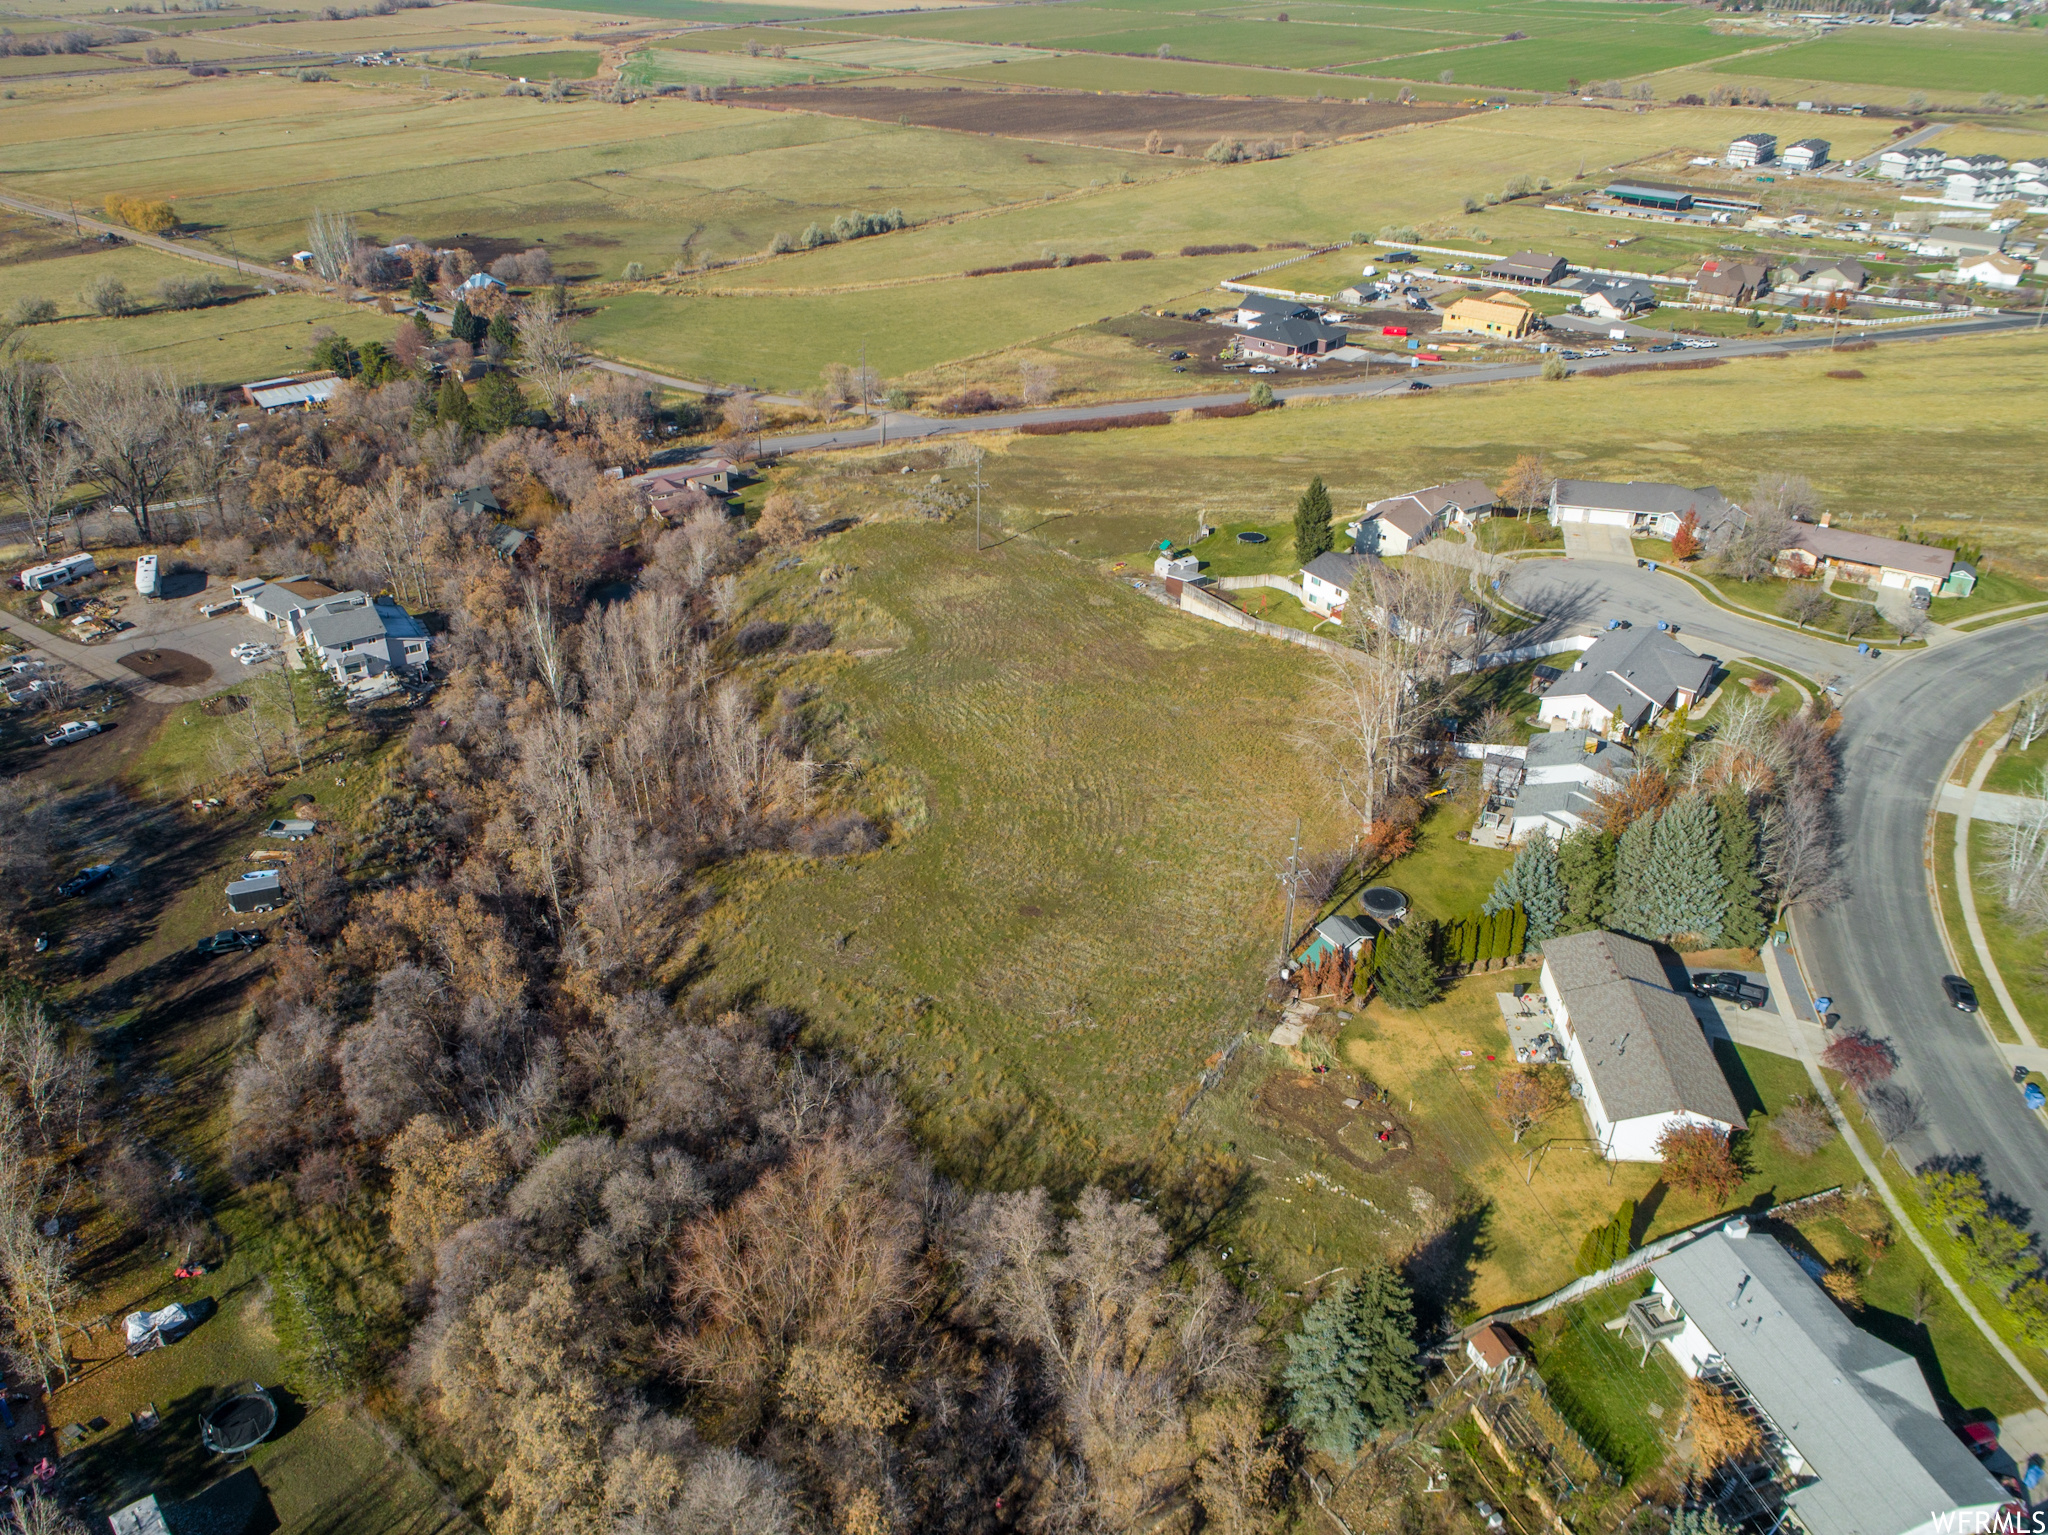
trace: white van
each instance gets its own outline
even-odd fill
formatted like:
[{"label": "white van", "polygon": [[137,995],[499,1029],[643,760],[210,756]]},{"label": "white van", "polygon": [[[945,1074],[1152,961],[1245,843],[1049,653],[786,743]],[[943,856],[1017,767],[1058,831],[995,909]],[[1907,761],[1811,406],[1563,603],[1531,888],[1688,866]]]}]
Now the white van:
[{"label": "white van", "polygon": [[159,594],[159,558],[152,553],[138,557],[135,572],[135,585],[139,594],[146,598],[156,598]]},{"label": "white van", "polygon": [[85,551],[63,559],[25,569],[19,579],[24,590],[39,591],[62,585],[97,573],[97,568],[93,556]]}]

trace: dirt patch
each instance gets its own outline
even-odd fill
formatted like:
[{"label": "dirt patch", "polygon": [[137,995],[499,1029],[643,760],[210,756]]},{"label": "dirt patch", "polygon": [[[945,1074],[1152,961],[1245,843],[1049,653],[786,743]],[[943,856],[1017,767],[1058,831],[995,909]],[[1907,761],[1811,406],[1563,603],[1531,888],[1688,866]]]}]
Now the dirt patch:
[{"label": "dirt patch", "polygon": [[[1363,1077],[1339,1070],[1311,1076],[1277,1071],[1262,1084],[1258,1098],[1259,1112],[1286,1132],[1308,1139],[1362,1173],[1383,1175],[1413,1154],[1413,1139],[1407,1127],[1380,1098],[1380,1089]],[[1347,1100],[1357,1101],[1358,1108],[1347,1107]]]},{"label": "dirt patch", "polygon": [[729,99],[741,105],[790,109],[1001,136],[1127,149],[1143,149],[1148,134],[1159,131],[1170,145],[1184,138],[1189,152],[1199,154],[1218,137],[1289,140],[1297,132],[1316,142],[1347,138],[1412,123],[1439,121],[1469,113],[1473,108],[1270,98],[1223,98],[1165,95],[1115,95],[1084,92],[945,89],[927,90],[818,86],[727,93]]},{"label": "dirt patch", "polygon": [[248,707],[247,699],[238,695],[225,694],[207,700],[200,705],[201,712],[210,717],[221,717],[241,712]]},{"label": "dirt patch", "polygon": [[159,685],[174,687],[188,687],[202,684],[214,678],[214,669],[204,661],[187,653],[171,650],[152,650],[131,653],[118,658],[120,665]]}]

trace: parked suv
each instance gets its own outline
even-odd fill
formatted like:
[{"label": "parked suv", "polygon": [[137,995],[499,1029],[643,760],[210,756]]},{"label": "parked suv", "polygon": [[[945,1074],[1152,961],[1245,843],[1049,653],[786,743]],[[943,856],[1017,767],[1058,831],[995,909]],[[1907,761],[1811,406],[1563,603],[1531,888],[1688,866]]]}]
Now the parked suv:
[{"label": "parked suv", "polygon": [[220,931],[199,941],[195,946],[195,953],[202,957],[250,951],[261,945],[264,936],[257,930],[239,930],[230,929]]},{"label": "parked suv", "polygon": [[1695,994],[1737,1003],[1743,1012],[1768,1002],[1768,989],[1738,972],[1702,972],[1692,976],[1692,988]]}]

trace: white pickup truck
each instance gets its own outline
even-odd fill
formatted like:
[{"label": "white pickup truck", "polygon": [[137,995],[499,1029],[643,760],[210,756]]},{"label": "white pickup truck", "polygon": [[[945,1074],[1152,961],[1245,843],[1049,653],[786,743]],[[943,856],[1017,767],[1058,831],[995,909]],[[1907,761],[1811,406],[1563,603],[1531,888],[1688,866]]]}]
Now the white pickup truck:
[{"label": "white pickup truck", "polygon": [[73,721],[64,724],[43,736],[43,744],[50,746],[58,746],[72,743],[100,733],[103,727],[96,722]]}]

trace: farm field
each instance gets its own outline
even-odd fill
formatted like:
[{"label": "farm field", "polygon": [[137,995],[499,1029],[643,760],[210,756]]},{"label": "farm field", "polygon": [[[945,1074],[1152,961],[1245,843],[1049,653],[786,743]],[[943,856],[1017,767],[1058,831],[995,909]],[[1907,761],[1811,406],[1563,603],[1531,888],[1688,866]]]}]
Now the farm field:
[{"label": "farm field", "polygon": [[[1006,65],[951,71],[953,77],[964,81],[1112,92],[1172,91],[1191,95],[1324,97],[1391,102],[1401,88],[1344,75],[1211,64],[1196,62],[1074,53],[1059,57],[1015,59]],[[1410,87],[1420,101],[1451,103],[1470,99],[1469,89],[1419,84]]]},{"label": "farm field", "polygon": [[[0,116],[0,148],[9,158],[11,191],[96,206],[110,193],[175,195],[181,216],[224,251],[231,237],[246,257],[275,261],[300,246],[313,205],[350,208],[367,234],[446,241],[464,236],[484,255],[544,242],[569,274],[613,271],[632,259],[662,271],[686,248],[694,259],[752,254],[775,235],[855,209],[899,209],[917,220],[1066,191],[1122,176],[1163,177],[1178,167],[1153,158],[980,138],[822,116],[751,112],[667,98],[621,107],[515,98],[425,99],[418,93],[232,77],[185,81],[172,90],[79,94]],[[715,67],[763,62],[725,55]]]},{"label": "farm field", "polygon": [[166,280],[188,280],[213,274],[223,286],[236,286],[234,273],[226,269],[211,269],[142,246],[102,246],[96,241],[72,242],[61,227],[9,211],[0,213],[0,317],[8,316],[19,299],[42,298],[55,304],[61,320],[94,314],[81,295],[88,285],[109,277],[124,284],[136,306],[151,306],[159,303],[158,286]]},{"label": "farm field", "polygon": [[792,56],[844,67],[915,71],[977,65],[1002,62],[1012,51],[997,46],[911,39],[872,39],[839,43],[804,43],[791,49]]},{"label": "farm field", "polygon": [[813,61],[727,53],[698,53],[668,48],[648,48],[632,54],[621,69],[621,77],[629,84],[642,87],[679,84],[771,86],[849,78],[851,71],[835,69]]},{"label": "farm field", "polygon": [[311,335],[326,326],[358,340],[388,340],[396,322],[371,310],[348,311],[332,300],[288,291],[194,311],[148,313],[115,319],[78,319],[34,327],[23,338],[32,349],[61,363],[115,354],[146,365],[166,367],[190,384],[225,385],[310,368]]},{"label": "farm field", "polygon": [[568,80],[586,80],[595,77],[602,55],[592,50],[546,50],[537,52],[476,56],[467,65],[476,72],[508,77],[522,77],[533,80],[557,78]]},{"label": "farm field", "polygon": [[[538,9],[654,20],[673,23],[740,24],[765,21],[800,20],[814,16],[830,17],[865,9],[863,0],[792,0],[788,4],[762,0],[758,3],[740,3],[736,0],[531,0]],[[901,8],[911,10],[926,8],[917,0],[911,0]],[[506,0],[510,6],[523,7],[529,0]]]},{"label": "farm field", "polygon": [[1416,122],[1438,122],[1448,114],[1437,108],[1280,98],[1222,100],[1202,97],[1063,93],[846,85],[827,90],[748,93],[747,102],[884,121],[908,120],[928,127],[1088,144],[1098,147],[1141,150],[1152,131],[1197,151],[1216,136],[1287,140],[1300,131],[1313,142],[1358,135]]},{"label": "farm field", "polygon": [[1984,32],[1922,29],[1854,29],[1778,51],[1717,66],[1715,71],[1764,77],[1889,86],[1898,88],[1965,93],[1972,99],[1987,90],[2029,97],[2038,94],[2048,75],[2048,35],[2033,31]]},{"label": "farm field", "polygon": [[1313,22],[1229,21],[1174,18],[1123,32],[1075,34],[1047,39],[1042,46],[1150,56],[1165,46],[1175,56],[1214,62],[1288,67],[1329,66],[1416,52],[1436,44],[1455,44],[1468,40],[1460,34],[1436,34]]},{"label": "farm field", "polygon": [[1456,83],[1554,91],[1566,91],[1570,81],[1641,75],[1755,48],[1757,39],[1713,33],[1704,26],[1682,28],[1648,24],[1634,27],[1600,27],[1596,33],[1532,38],[1354,68],[1351,72],[1400,76],[1415,72],[1433,80],[1441,68],[1449,68]]}]

